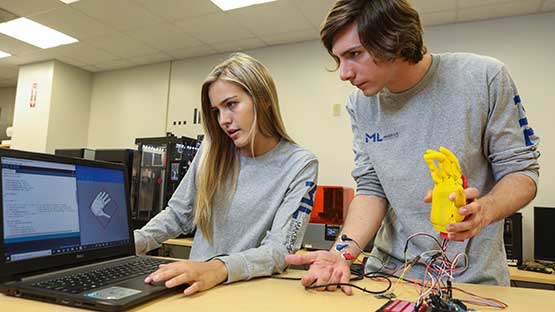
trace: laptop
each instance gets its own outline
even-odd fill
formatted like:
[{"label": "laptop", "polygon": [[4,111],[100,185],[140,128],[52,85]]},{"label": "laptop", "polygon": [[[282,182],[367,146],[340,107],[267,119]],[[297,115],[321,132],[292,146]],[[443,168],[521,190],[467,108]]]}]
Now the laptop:
[{"label": "laptop", "polygon": [[172,261],[135,255],[134,241],[131,223],[127,176],[125,167],[120,164],[4,149],[0,149],[0,291],[8,295],[53,303],[105,311],[119,311],[171,291],[162,284],[156,285],[145,284],[143,279],[161,264]]}]

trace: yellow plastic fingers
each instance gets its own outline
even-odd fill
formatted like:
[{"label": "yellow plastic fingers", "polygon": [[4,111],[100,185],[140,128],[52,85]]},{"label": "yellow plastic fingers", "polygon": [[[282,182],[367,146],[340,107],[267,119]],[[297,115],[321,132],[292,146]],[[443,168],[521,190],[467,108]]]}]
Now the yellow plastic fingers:
[{"label": "yellow plastic fingers", "polygon": [[[432,195],[432,207],[430,217],[434,229],[442,233],[447,233],[445,228],[447,224],[459,222],[465,218],[458,213],[458,208],[466,204],[466,198],[464,193],[462,177],[460,170],[460,166],[457,158],[451,151],[444,147],[440,147],[439,151],[427,150],[424,156],[424,159],[430,170],[431,177],[435,184]],[[449,195],[455,192],[455,202],[449,200]],[[438,166],[435,165],[437,160]]]},{"label": "yellow plastic fingers", "polygon": [[444,172],[439,169],[436,165],[434,161],[435,160],[439,162],[441,167],[441,162],[444,161],[445,157],[440,153],[436,151],[432,150],[427,150],[424,156],[424,159],[428,166],[433,180],[435,185],[436,184],[440,183],[445,179],[445,175]]}]

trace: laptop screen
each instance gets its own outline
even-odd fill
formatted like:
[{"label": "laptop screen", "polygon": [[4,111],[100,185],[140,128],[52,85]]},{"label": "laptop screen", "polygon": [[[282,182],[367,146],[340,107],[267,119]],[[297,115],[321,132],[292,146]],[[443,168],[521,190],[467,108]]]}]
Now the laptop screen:
[{"label": "laptop screen", "polygon": [[1,156],[1,174],[3,218],[3,254],[5,263],[55,255],[59,255],[105,248],[110,248],[129,245],[130,239],[128,211],[126,196],[124,170],[114,169],[13,157]]}]

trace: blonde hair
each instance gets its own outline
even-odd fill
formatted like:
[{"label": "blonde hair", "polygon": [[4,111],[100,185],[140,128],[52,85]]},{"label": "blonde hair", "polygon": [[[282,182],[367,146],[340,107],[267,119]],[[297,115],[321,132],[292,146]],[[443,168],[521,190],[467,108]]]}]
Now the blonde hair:
[{"label": "blonde hair", "polygon": [[201,89],[201,110],[205,135],[199,169],[196,176],[196,183],[197,189],[195,201],[195,223],[210,243],[214,237],[211,222],[213,203],[217,194],[234,194],[239,167],[237,151],[233,142],[224,132],[219,125],[217,113],[212,110],[209,95],[210,86],[217,80],[225,80],[236,84],[244,89],[252,99],[254,110],[254,118],[253,125],[249,133],[251,152],[254,158],[254,140],[258,130],[262,136],[283,138],[288,141],[293,142],[286,132],[280,113],[277,92],[273,79],[265,66],[255,59],[243,53],[235,53],[223,62],[215,67],[205,80]]}]

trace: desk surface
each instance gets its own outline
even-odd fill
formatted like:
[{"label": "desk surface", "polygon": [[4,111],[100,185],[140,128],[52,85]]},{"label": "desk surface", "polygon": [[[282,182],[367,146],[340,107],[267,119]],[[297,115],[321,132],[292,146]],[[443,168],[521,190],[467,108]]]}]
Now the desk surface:
[{"label": "desk surface", "polygon": [[[511,280],[538,283],[548,284],[555,285],[555,274],[546,274],[534,272],[519,270],[515,267],[509,267],[509,271]],[[193,242],[193,238],[179,238],[177,239],[171,239],[164,242],[164,244],[175,245],[182,246],[191,247]],[[307,251],[301,250],[298,252],[305,252]],[[359,261],[362,259],[358,259]]]},{"label": "desk surface", "polygon": [[515,267],[509,267],[509,271],[511,280],[538,283],[555,285],[555,274],[550,274],[540,273],[528,271],[520,270]]},{"label": "desk surface", "polygon": [[[329,312],[348,311],[374,311],[385,303],[385,299],[377,299],[372,295],[353,290],[353,296],[346,296],[339,291],[333,292],[320,292],[312,290],[308,291],[303,288],[299,281],[281,280],[269,278],[261,278],[253,280],[226,285],[221,285],[208,291],[197,294],[191,297],[183,297],[181,293],[166,296],[139,306],[131,311],[177,311],[185,308],[189,311],[219,312],[236,311],[308,311]],[[461,288],[486,297],[491,297],[502,301],[509,305],[508,309],[502,311],[545,311],[547,307],[555,307],[555,296],[553,291],[522,288],[464,284],[456,284]],[[20,312],[35,311],[62,311],[79,310],[73,308],[0,295],[0,305],[3,311],[16,311]],[[411,300],[415,298],[417,294],[413,285],[401,283],[394,286],[394,292],[399,298]],[[387,283],[366,280],[354,282],[358,285],[371,290],[378,290],[385,287]],[[285,275],[292,276],[300,276],[304,271],[289,270]],[[483,311],[499,311],[499,309],[470,306]],[[454,297],[461,299],[468,298],[463,294],[454,290]]]},{"label": "desk surface", "polygon": [[181,246],[190,247],[192,247],[193,242],[193,238],[191,237],[185,237],[187,238],[182,238],[170,239],[165,241],[164,244]]}]

